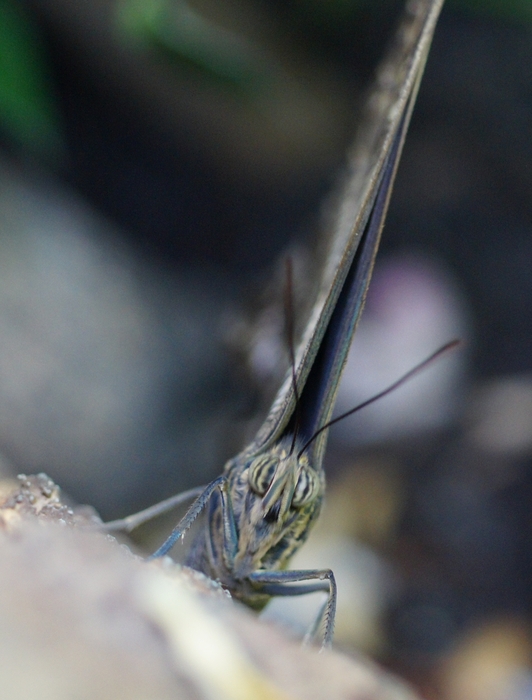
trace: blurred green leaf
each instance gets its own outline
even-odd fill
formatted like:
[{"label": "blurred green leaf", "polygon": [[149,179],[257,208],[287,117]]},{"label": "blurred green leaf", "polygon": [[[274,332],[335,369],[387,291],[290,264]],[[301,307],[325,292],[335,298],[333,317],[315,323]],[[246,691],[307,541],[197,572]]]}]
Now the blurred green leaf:
[{"label": "blurred green leaf", "polygon": [[50,81],[47,74],[45,54],[37,30],[19,4],[8,0],[0,0],[0,128],[11,139],[20,146],[39,155],[56,156],[62,145],[58,113]]},{"label": "blurred green leaf", "polygon": [[239,89],[246,94],[261,89],[275,79],[276,69],[260,50],[243,37],[211,22],[194,10],[183,0],[126,0],[119,5],[118,21],[121,31],[130,39],[139,40],[165,57],[181,65],[198,70],[202,76],[224,85]]},{"label": "blurred green leaf", "polygon": [[448,3],[452,6],[488,16],[504,18],[528,22],[532,22],[532,0],[452,0]]}]

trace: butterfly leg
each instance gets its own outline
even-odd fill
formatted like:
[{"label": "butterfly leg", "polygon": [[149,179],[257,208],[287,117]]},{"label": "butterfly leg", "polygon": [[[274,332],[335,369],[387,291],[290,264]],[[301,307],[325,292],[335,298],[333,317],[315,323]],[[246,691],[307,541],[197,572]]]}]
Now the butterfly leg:
[{"label": "butterfly leg", "polygon": [[215,490],[222,487],[227,478],[226,475],[222,475],[213,481],[206,487],[195,501],[194,501],[185,515],[176,526],[168,537],[160,547],[148,558],[149,560],[166,555],[181,536],[182,538],[204,508]]},{"label": "butterfly leg", "polygon": [[[218,578],[219,570],[224,567],[230,572],[238,547],[238,538],[234,512],[231,496],[226,477],[218,479],[214,485],[218,487],[215,501],[211,501],[208,518],[213,518],[216,524],[213,528],[208,523],[205,537],[195,541],[185,560],[186,566],[204,573],[214,578]],[[205,555],[210,563],[207,570],[204,568],[205,564],[204,559]]]},{"label": "butterfly leg", "polygon": [[121,519],[110,521],[101,525],[100,528],[108,532],[115,531],[123,531],[129,533],[144,523],[163,514],[189,500],[200,495],[205,490],[206,486],[200,486],[177,494],[143,510]]},{"label": "butterfly leg", "polygon": [[[314,637],[324,620],[324,636],[322,644],[322,649],[331,647],[334,629],[337,595],[337,588],[334,573],[330,569],[319,570],[269,571],[256,571],[248,577],[250,582],[260,587],[260,591],[272,596],[297,596],[319,591],[327,592],[328,596],[315,621],[304,640],[306,644]],[[286,585],[293,583],[301,583],[301,585]]]}]

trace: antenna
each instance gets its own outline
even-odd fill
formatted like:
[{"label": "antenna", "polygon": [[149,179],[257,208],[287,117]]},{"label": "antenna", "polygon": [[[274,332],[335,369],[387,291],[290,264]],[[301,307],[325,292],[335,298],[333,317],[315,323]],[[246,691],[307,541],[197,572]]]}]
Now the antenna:
[{"label": "antenna", "polygon": [[454,339],[441,347],[431,355],[404,375],[390,386],[384,390],[344,413],[321,426],[305,444],[298,454],[298,460],[317,437],[326,429],[373,403],[394,391],[437,359],[448,352],[456,348],[462,342],[458,339]]}]

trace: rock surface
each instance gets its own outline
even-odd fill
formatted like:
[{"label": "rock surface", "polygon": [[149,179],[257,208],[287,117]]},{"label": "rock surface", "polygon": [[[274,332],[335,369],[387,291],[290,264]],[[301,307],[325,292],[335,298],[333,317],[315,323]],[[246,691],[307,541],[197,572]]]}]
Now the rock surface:
[{"label": "rock surface", "polygon": [[409,689],[364,659],[350,659],[334,651],[320,654],[315,649],[301,649],[300,644],[233,603],[225,592],[208,579],[165,560],[148,564],[114,539],[98,531],[99,518],[91,508],[74,509],[62,503],[59,488],[44,474],[31,477],[21,476],[19,487],[14,489],[0,508],[0,673],[4,696],[14,700],[38,697],[42,700],[126,699],[131,700],[201,699],[262,700],[314,699],[415,700]]}]

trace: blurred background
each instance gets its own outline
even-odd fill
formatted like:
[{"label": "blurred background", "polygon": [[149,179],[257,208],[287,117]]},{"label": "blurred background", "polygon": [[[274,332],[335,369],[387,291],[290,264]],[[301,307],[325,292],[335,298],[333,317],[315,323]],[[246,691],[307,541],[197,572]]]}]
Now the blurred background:
[{"label": "blurred background", "polygon": [[[252,434],[286,368],[286,353],[278,337],[282,316],[282,253],[291,249],[298,275],[319,223],[320,205],[337,176],[354,133],[359,105],[403,5],[395,0],[189,0],[0,0],[0,466],[5,476],[46,471],[78,502],[94,504],[104,519],[117,518],[214,477]],[[532,6],[528,0],[449,0],[442,13],[403,155],[373,283],[339,396],[340,411],[383,389],[443,343],[457,336],[465,340],[461,349],[388,398],[332,430],[327,461],[329,488],[324,516],[294,567],[332,567],[339,581],[339,606],[336,643],[346,651],[362,650],[413,683],[424,698],[447,700],[519,700],[532,697],[532,165]],[[283,601],[268,613],[298,627],[320,604],[311,595],[308,601]],[[143,537],[161,542],[159,531]]]}]

